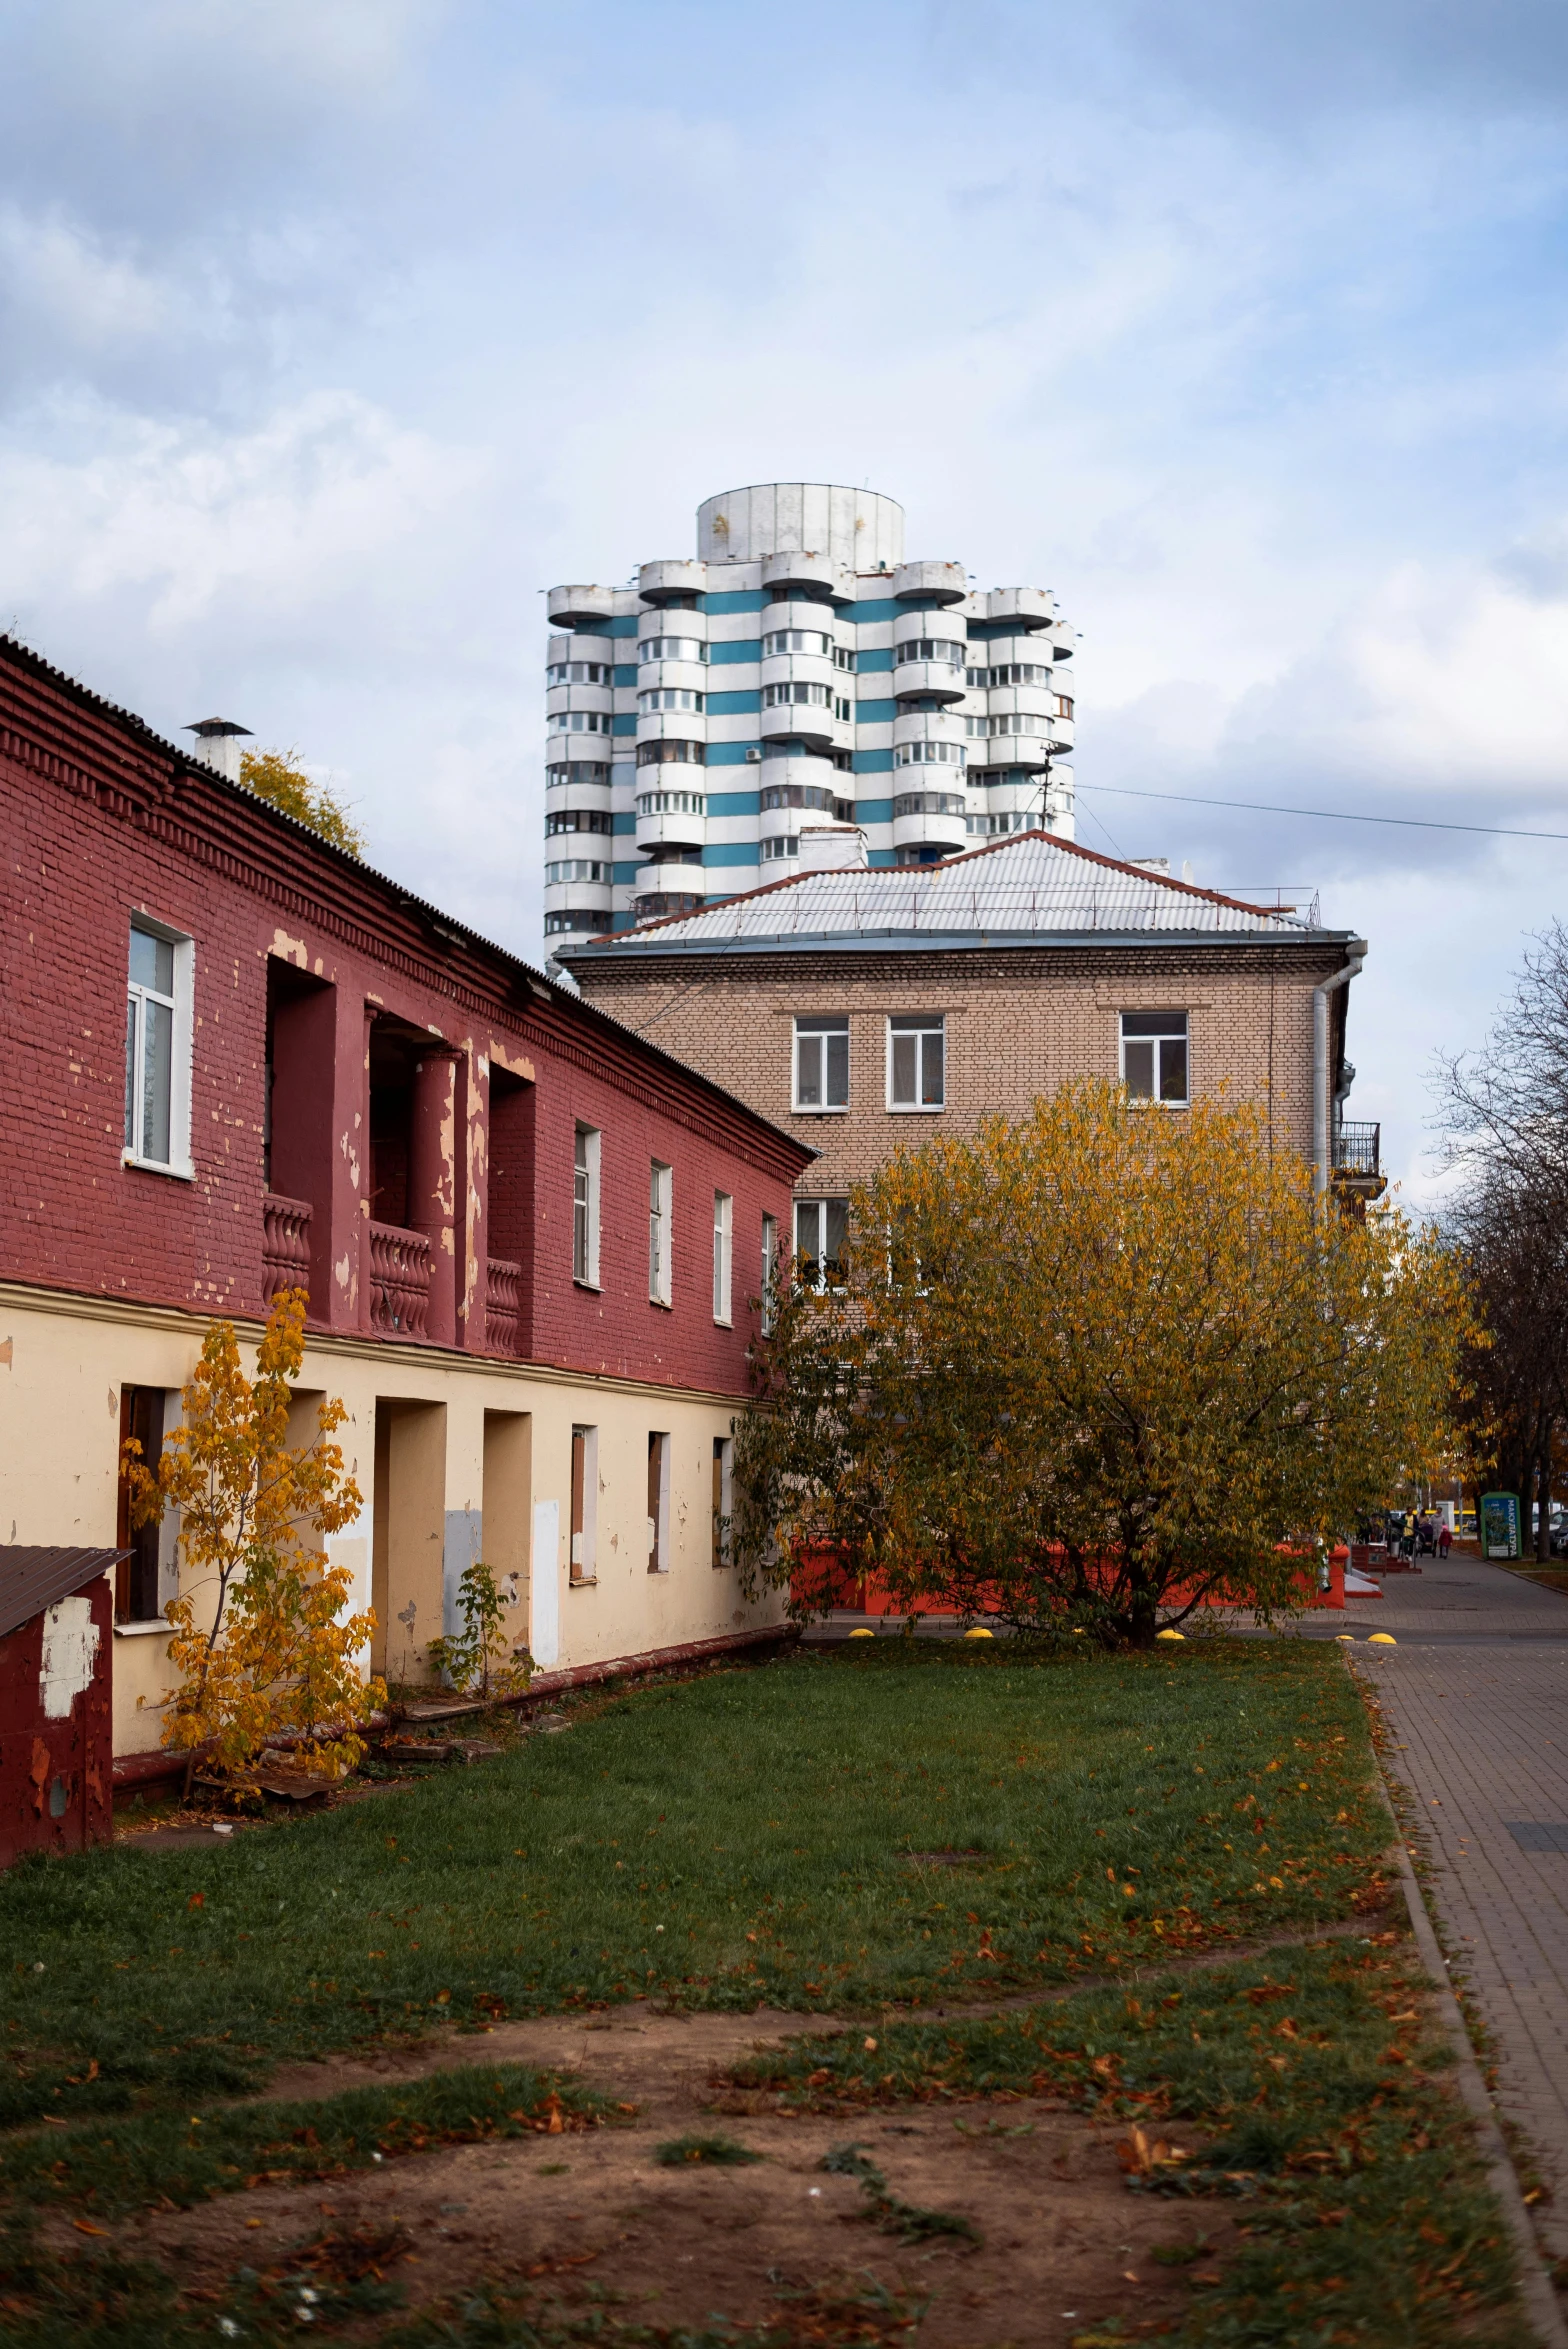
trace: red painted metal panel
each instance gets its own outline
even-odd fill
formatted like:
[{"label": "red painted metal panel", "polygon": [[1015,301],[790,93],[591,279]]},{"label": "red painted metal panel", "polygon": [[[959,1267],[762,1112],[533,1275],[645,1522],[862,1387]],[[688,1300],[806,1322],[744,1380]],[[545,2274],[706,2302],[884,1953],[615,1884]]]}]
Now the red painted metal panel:
[{"label": "red painted metal panel", "polygon": [[51,1717],[46,1701],[43,1671],[47,1613],[38,1613],[0,1640],[0,1868],[31,1851],[62,1852],[109,1840],[112,1832],[112,1583],[101,1572],[72,1595],[87,1599],[98,1639],[89,1682],[57,1717]]}]

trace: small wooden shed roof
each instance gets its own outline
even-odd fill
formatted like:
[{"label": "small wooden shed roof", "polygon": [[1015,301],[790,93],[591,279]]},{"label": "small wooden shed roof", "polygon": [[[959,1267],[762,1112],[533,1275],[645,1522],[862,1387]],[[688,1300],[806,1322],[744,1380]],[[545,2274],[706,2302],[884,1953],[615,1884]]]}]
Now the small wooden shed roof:
[{"label": "small wooden shed roof", "polygon": [[113,1549],[36,1545],[0,1545],[0,1639],[56,1602],[113,1569],[128,1552]]}]

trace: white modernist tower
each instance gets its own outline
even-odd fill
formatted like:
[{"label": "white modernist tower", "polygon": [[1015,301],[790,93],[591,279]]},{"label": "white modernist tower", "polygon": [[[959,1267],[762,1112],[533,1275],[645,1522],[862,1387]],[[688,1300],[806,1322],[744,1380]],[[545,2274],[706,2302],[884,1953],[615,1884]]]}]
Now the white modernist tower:
[{"label": "white modernist tower", "polygon": [[549,592],[545,928],[552,943],[580,940],[662,914],[682,913],[800,870],[800,835],[838,824],[860,827],[869,864],[929,864],[986,838],[1034,826],[1073,837],[1073,631],[1060,620],[1052,593],[1032,586],[976,591],[958,561],[905,561],[903,508],[868,490],[794,483],[751,486],[710,498],[698,509],[698,558],[645,562],[631,587],[559,586]]}]

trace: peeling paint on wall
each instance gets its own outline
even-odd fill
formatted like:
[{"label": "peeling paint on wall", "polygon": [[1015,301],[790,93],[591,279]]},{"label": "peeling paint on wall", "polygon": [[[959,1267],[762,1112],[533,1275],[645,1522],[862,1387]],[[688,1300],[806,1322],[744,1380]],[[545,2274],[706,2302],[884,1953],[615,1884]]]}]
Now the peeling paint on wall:
[{"label": "peeling paint on wall", "polygon": [[98,1626],[92,1619],[92,1604],[86,1596],[69,1596],[58,1601],[44,1613],[40,1679],[40,1696],[46,1719],[64,1719],[70,1716],[74,1700],[91,1685],[100,1638]]}]

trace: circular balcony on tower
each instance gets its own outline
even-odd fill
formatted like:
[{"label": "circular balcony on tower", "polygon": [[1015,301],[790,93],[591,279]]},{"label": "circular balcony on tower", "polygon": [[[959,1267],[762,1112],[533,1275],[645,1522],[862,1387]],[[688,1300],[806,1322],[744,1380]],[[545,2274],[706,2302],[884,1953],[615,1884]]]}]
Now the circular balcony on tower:
[{"label": "circular balcony on tower", "polygon": [[802,825],[832,824],[840,819],[840,808],[848,799],[834,789],[835,773],[830,767],[827,780],[787,783],[766,781],[760,795],[759,834],[762,839],[798,835]]},{"label": "circular balcony on tower", "polygon": [[790,738],[799,739],[809,750],[830,748],[834,737],[833,705],[835,696],[832,684],[819,679],[790,678],[763,685],[758,725],[764,744]]},{"label": "circular balcony on tower", "polygon": [[967,645],[954,637],[910,635],[893,647],[893,695],[898,701],[923,700],[948,705],[961,701],[967,692]]},{"label": "circular balcony on tower", "polygon": [[1011,623],[1021,635],[1049,629],[1057,620],[1057,601],[1052,591],[1028,587],[993,589],[983,599],[985,616],[993,625]]},{"label": "circular balcony on tower", "polygon": [[968,593],[968,580],[963,564],[956,562],[924,561],[903,564],[893,573],[892,592],[896,600],[931,599],[942,604],[963,603]]},{"label": "circular balcony on tower", "polygon": [[[546,707],[548,726],[560,714],[573,710],[591,710],[607,716],[613,714],[613,691],[608,664],[574,662],[553,665],[548,675]],[[605,671],[603,682],[591,682],[585,677],[571,683],[560,679],[561,669],[589,672],[601,668]],[[556,729],[562,731],[583,729]]]},{"label": "circular balcony on tower", "polygon": [[611,765],[607,757],[586,758],[560,757],[553,748],[546,772],[547,813],[568,806],[609,809],[612,781]]},{"label": "circular balcony on tower", "polygon": [[780,589],[800,589],[804,591],[803,600],[820,602],[825,597],[846,598],[851,592],[850,576],[846,567],[828,555],[808,550],[780,550],[763,557],[761,567],[763,589],[776,599]]},{"label": "circular balcony on tower", "polygon": [[671,559],[642,564],[638,574],[638,591],[646,604],[661,608],[678,608],[683,600],[697,601],[705,591],[707,583],[707,565],[697,559]]},{"label": "circular balcony on tower", "polygon": [[706,839],[706,795],[702,790],[666,786],[662,781],[656,786],[638,791],[636,799],[636,841],[639,851],[652,856],[702,848]]},{"label": "circular balcony on tower", "polygon": [[640,669],[670,663],[706,669],[709,655],[707,614],[678,608],[667,613],[649,612],[641,615],[635,658]]},{"label": "circular balcony on tower", "polygon": [[547,719],[546,762],[551,765],[565,761],[585,760],[596,763],[608,763],[613,757],[613,719],[608,708],[585,710],[580,707],[568,707],[550,713]]},{"label": "circular balcony on tower", "polygon": [[900,752],[917,744],[928,743],[951,746],[957,756],[942,755],[931,762],[962,768],[966,761],[967,732],[964,717],[951,707],[929,708],[907,708],[900,706],[894,716],[892,734],[895,767],[903,763],[920,763],[900,760]]},{"label": "circular balcony on tower", "polygon": [[711,892],[701,863],[667,857],[649,860],[637,874],[633,885],[632,912],[638,921],[701,911]]},{"label": "circular balcony on tower", "polygon": [[946,855],[959,853],[970,844],[968,829],[968,801],[964,790],[934,788],[934,778],[919,789],[902,789],[903,777],[894,777],[892,841],[895,852],[919,848],[935,849]]},{"label": "circular balcony on tower", "polygon": [[636,737],[639,748],[648,743],[670,739],[706,742],[705,690],[682,687],[640,688],[638,695]]},{"label": "circular balcony on tower", "polygon": [[547,594],[548,619],[552,626],[574,629],[593,622],[610,620],[614,614],[614,589],[597,585],[575,584],[552,587]]}]

